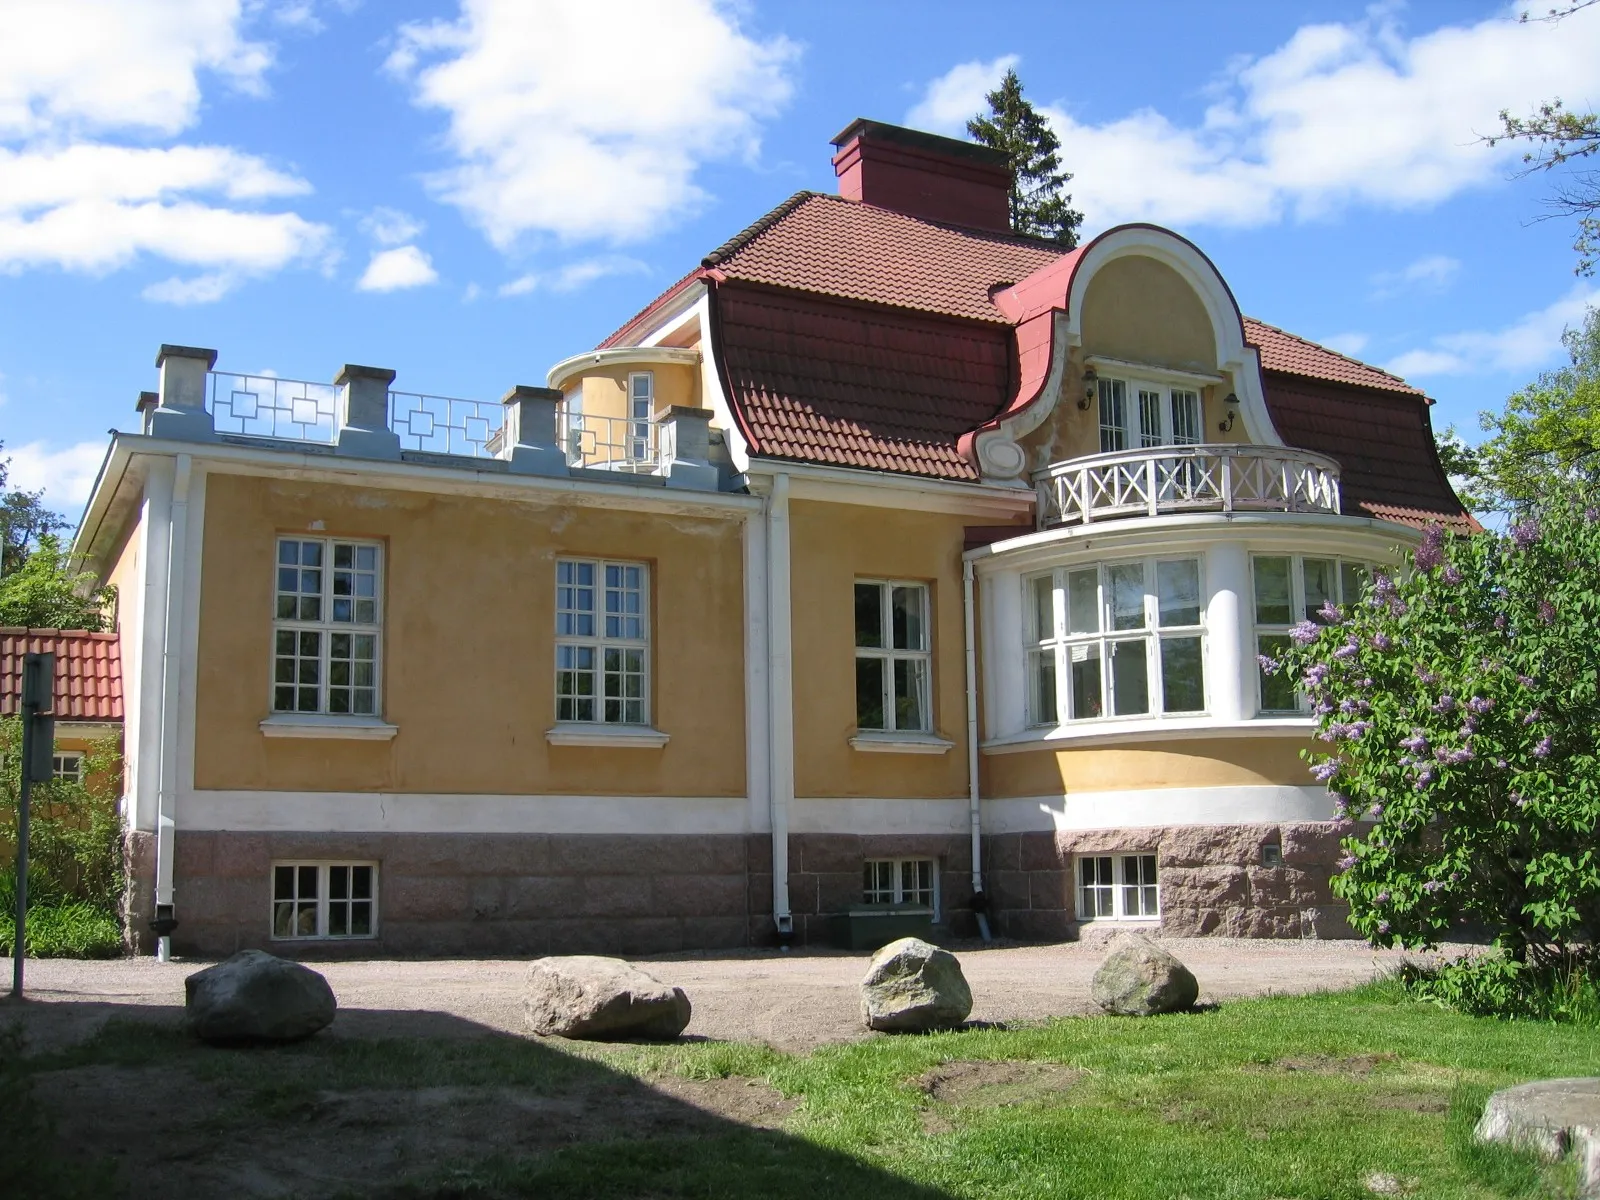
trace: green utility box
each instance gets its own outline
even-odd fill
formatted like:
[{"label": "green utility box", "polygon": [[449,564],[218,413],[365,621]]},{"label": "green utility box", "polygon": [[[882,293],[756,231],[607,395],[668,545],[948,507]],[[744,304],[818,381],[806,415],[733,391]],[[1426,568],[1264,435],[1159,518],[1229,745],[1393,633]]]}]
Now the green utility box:
[{"label": "green utility box", "polygon": [[906,937],[931,938],[933,926],[933,910],[925,907],[876,907],[856,909],[830,918],[829,924],[830,944],[836,948],[851,950],[876,950],[893,941]]}]

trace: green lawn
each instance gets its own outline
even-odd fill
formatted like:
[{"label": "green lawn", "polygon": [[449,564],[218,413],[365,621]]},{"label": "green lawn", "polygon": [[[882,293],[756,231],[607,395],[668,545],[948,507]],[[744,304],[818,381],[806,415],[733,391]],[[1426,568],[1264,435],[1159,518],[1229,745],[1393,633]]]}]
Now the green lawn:
[{"label": "green lawn", "polygon": [[[1536,1077],[1600,1074],[1600,1033],[1586,1028],[1462,1017],[1404,999],[1391,983],[1349,993],[1231,1003],[1209,1012],[1150,1019],[1067,1019],[1036,1027],[876,1039],[795,1056],[728,1044],[566,1047],[507,1038],[366,1041],[325,1037],[286,1049],[222,1051],[193,1045],[174,1032],[123,1025],[64,1055],[11,1063],[0,1103],[0,1128],[13,1122],[25,1078],[37,1097],[160,1090],[197,1098],[180,1136],[172,1133],[174,1164],[138,1162],[139,1146],[112,1153],[121,1165],[96,1164],[84,1140],[36,1138],[25,1171],[38,1195],[112,1195],[135,1179],[196,1194],[206,1188],[193,1174],[213,1143],[237,1157],[257,1138],[266,1162],[293,1150],[335,1158],[341,1181],[303,1184],[304,1195],[677,1197],[754,1196],[850,1198],[1115,1197],[1372,1197],[1370,1186],[1425,1198],[1572,1195],[1573,1171],[1471,1143],[1470,1130],[1489,1090]],[[778,1129],[753,1129],[725,1116],[680,1122],[658,1094],[730,1077],[761,1079],[797,1103]],[[975,1061],[1061,1064],[1068,1069],[1016,1068],[1021,1078],[945,1102],[917,1082],[943,1063]],[[383,1128],[420,1093],[440,1104],[391,1145]],[[160,1113],[132,1111],[146,1141]],[[721,1094],[779,1097],[764,1084]],[[402,1109],[371,1107],[383,1097],[401,1097]],[[470,1124],[467,1135],[447,1129],[453,1116]],[[79,1114],[55,1112],[58,1133]],[[95,1090],[61,1091],[73,1078]]]}]

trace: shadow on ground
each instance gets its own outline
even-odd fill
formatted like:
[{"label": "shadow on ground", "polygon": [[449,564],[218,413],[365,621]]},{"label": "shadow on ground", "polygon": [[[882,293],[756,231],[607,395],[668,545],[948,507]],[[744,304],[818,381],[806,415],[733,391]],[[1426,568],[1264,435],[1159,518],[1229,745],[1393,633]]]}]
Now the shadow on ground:
[{"label": "shadow on ground", "polygon": [[526,1195],[587,1197],[762,1196],[934,1200],[945,1195],[784,1132],[798,1105],[758,1076],[765,1051],[723,1043],[629,1056],[632,1073],[596,1059],[590,1049],[510,1035],[440,1012],[341,1011],[332,1030],[290,1046],[221,1049],[202,1045],[182,1032],[179,1008],[53,1003],[0,1012],[0,1028],[12,1023],[0,1046],[0,1126],[15,1131],[20,1153],[0,1155],[0,1193],[17,1196],[234,1197],[303,1196],[429,1197]]}]

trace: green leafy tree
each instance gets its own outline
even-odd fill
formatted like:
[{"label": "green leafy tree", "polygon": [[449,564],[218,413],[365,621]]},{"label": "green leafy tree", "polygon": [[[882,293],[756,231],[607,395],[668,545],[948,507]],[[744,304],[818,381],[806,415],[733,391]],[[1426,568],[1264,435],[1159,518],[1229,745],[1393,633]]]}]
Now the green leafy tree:
[{"label": "green leafy tree", "polygon": [[44,507],[41,492],[30,492],[7,488],[9,460],[0,459],[0,577],[9,574],[21,566],[39,537],[65,527],[66,523],[60,516]]},{"label": "green leafy tree", "polygon": [[1068,249],[1076,247],[1083,214],[1071,208],[1071,197],[1062,191],[1073,175],[1062,170],[1059,156],[1060,142],[1046,120],[1023,95],[1023,85],[1014,70],[1008,70],[999,87],[985,96],[991,112],[976,115],[966,123],[971,139],[1007,154],[1014,173],[1009,202],[1012,231],[1053,241]]},{"label": "green leafy tree", "polygon": [[101,631],[105,624],[105,613],[114,597],[113,588],[95,588],[93,574],[70,571],[67,552],[53,533],[39,535],[36,548],[25,558],[19,569],[0,577],[0,626],[20,626]]},{"label": "green leafy tree", "polygon": [[1362,601],[1340,610],[1330,606],[1292,632],[1290,647],[1263,668],[1290,673],[1311,700],[1328,753],[1312,754],[1313,774],[1335,792],[1344,851],[1332,890],[1351,905],[1351,924],[1377,944],[1427,948],[1468,922],[1491,930],[1509,962],[1543,969],[1583,959],[1600,938],[1600,760],[1593,732],[1600,691],[1600,510],[1568,488],[1545,498],[1505,534],[1452,535],[1433,526],[1415,553],[1412,572],[1375,576]]}]

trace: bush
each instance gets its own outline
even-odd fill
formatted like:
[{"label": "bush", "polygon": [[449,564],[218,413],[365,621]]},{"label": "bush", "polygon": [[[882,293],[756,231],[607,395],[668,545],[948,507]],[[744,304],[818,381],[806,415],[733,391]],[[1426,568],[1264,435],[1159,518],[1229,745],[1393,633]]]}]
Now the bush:
[{"label": "bush", "polygon": [[[123,948],[120,924],[116,915],[84,901],[59,901],[28,905],[26,931],[26,952],[31,958],[103,959],[121,956]],[[0,956],[14,953],[15,924],[15,900],[13,887],[4,915],[0,917]]]},{"label": "bush", "polygon": [[[1351,923],[1376,944],[1427,947],[1469,922],[1491,930],[1508,963],[1551,969],[1581,965],[1600,937],[1600,762],[1594,735],[1600,692],[1600,509],[1553,497],[1505,534],[1453,535],[1433,526],[1415,553],[1413,572],[1375,576],[1360,603],[1324,610],[1294,630],[1290,649],[1263,669],[1288,671],[1305,690],[1331,753],[1309,755],[1315,776],[1333,789],[1345,853],[1332,889],[1351,905]],[[1446,978],[1477,980],[1464,988],[1492,989],[1495,968],[1473,966]]]},{"label": "bush", "polygon": [[1600,1027],[1600,981],[1580,962],[1564,965],[1533,966],[1496,954],[1463,957],[1437,966],[1427,967],[1408,962],[1399,972],[1405,989],[1413,997],[1472,1015],[1557,1021]]}]

